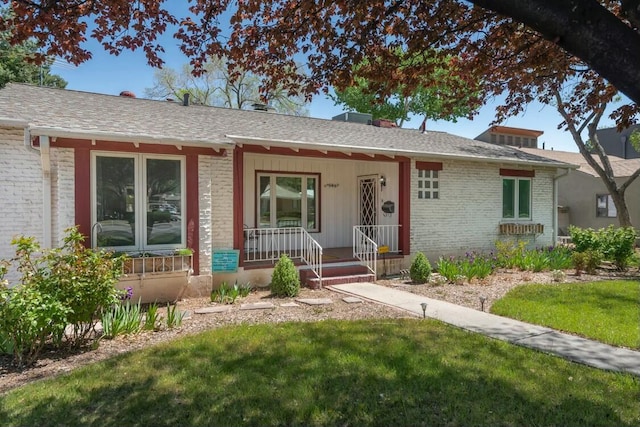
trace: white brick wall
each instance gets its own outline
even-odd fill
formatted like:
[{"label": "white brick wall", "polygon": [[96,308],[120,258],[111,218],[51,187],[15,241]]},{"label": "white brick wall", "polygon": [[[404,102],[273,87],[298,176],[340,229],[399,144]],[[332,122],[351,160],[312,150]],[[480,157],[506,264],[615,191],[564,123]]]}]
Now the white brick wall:
[{"label": "white brick wall", "polygon": [[200,212],[200,268],[201,274],[211,274],[211,254],[212,248],[233,248],[233,222],[234,218],[233,207],[233,152],[228,149],[228,155],[223,157],[199,156],[199,192],[200,200],[199,204]]},{"label": "white brick wall", "polygon": [[64,230],[75,225],[75,212],[74,157],[74,153],[73,149],[67,148],[53,148],[51,152],[52,210],[52,241],[54,246],[59,247],[63,244]]},{"label": "white brick wall", "polygon": [[[502,220],[502,178],[499,174],[499,165],[464,162],[445,161],[439,175],[439,199],[417,199],[417,182],[418,172],[412,162],[411,205],[411,253],[422,251],[432,260],[436,260],[441,255],[456,255],[472,250],[491,250],[494,246],[494,242],[500,238],[499,225]],[[548,245],[552,243],[553,178],[552,171],[536,170],[536,174],[532,181],[532,223],[544,223],[544,234],[539,236],[534,240],[532,236],[527,238],[531,245]]]},{"label": "white brick wall", "polygon": [[[15,254],[15,249],[10,243],[13,237],[20,235],[32,236],[41,241],[43,233],[42,222],[43,211],[42,206],[43,201],[42,190],[42,175],[39,154],[26,148],[24,144],[24,133],[22,129],[8,128],[0,128],[0,259],[11,259]],[[11,271],[7,277],[12,284],[17,277],[15,271]]]}]

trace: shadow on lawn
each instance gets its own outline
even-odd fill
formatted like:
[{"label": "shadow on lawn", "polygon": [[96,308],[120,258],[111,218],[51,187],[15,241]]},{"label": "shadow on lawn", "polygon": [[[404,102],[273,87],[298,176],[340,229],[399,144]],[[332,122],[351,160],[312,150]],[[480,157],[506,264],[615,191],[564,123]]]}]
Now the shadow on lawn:
[{"label": "shadow on lawn", "polygon": [[[638,382],[630,379],[625,390],[610,385],[613,375],[570,364],[562,360],[447,327],[436,321],[393,321],[293,323],[223,328],[146,351],[120,357],[78,371],[57,380],[76,395],[73,399],[61,399],[47,392],[50,383],[40,383],[8,395],[0,406],[0,419],[9,420],[10,425],[343,425],[617,425],[636,425],[639,419],[628,420],[628,412],[639,415],[628,396],[639,397]],[[9,400],[24,399],[23,413],[17,415],[6,412]],[[627,419],[619,417],[620,412],[627,413]],[[599,394],[607,395],[601,399],[593,398]]]}]

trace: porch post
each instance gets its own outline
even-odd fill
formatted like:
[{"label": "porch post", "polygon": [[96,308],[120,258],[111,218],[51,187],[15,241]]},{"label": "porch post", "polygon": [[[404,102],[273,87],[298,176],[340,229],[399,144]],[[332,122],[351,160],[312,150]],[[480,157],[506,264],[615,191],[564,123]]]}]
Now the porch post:
[{"label": "porch post", "polygon": [[193,270],[195,275],[200,275],[200,269],[199,259],[200,249],[199,222],[199,194],[198,154],[190,154],[186,156],[186,188],[192,190],[187,192],[186,208],[187,234],[187,246],[193,250]]},{"label": "porch post", "polygon": [[243,180],[244,176],[243,167],[243,157],[244,151],[243,147],[235,146],[233,153],[233,237],[233,247],[239,250],[239,259],[240,265],[244,265],[244,241],[243,218],[243,200],[244,184]]},{"label": "porch post", "polygon": [[410,229],[411,225],[410,216],[411,186],[411,160],[408,158],[402,158],[399,163],[399,180],[399,206],[398,211],[399,217],[398,219],[400,227],[399,232],[399,250],[404,255],[410,255]]}]

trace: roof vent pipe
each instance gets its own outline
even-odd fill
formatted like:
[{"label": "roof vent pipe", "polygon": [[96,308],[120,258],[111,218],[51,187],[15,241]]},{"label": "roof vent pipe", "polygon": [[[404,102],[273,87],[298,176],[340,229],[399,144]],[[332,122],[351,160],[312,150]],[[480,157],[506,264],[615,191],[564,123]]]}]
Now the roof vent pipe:
[{"label": "roof vent pipe", "polygon": [[183,96],[183,106],[189,106],[190,93],[186,92]]}]

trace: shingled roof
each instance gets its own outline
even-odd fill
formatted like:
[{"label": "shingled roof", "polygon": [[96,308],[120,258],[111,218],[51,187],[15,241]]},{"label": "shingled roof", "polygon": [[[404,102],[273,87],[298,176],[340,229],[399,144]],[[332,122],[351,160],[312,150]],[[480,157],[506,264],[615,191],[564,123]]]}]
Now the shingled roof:
[{"label": "shingled roof", "polygon": [[440,132],[378,127],[361,124],[270,113],[191,105],[185,106],[178,102],[160,101],[33,86],[13,83],[0,90],[0,123],[23,124],[34,135],[143,142],[221,146],[231,146],[238,143],[356,152],[438,158],[452,158],[555,167],[569,167],[564,163],[508,147],[491,144]]},{"label": "shingled roof", "polygon": [[[522,151],[533,155],[545,157],[551,160],[574,164],[579,166],[577,170],[584,173],[595,177],[599,177],[596,171],[591,167],[580,153],[554,150],[546,150],[527,148],[521,148]],[[625,159],[611,155],[607,155],[615,177],[622,178],[631,176],[636,170],[640,169],[640,158],[630,159]],[[599,164],[601,164],[596,154],[594,157]]]}]

